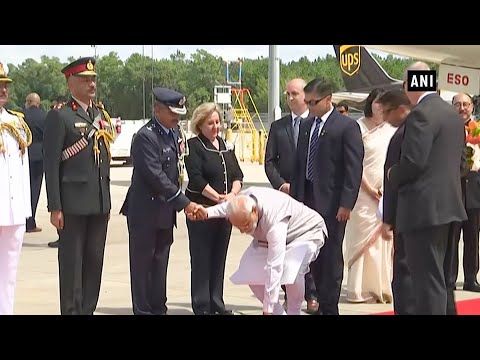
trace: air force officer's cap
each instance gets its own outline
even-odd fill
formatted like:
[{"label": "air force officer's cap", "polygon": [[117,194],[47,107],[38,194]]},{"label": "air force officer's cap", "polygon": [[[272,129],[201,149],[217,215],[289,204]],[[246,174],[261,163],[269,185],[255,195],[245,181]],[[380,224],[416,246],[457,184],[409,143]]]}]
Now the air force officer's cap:
[{"label": "air force officer's cap", "polygon": [[184,115],[188,112],[185,106],[186,100],[185,96],[182,94],[173,90],[165,88],[158,87],[153,89],[153,93],[157,102],[164,104],[169,107],[172,112],[180,115]]}]

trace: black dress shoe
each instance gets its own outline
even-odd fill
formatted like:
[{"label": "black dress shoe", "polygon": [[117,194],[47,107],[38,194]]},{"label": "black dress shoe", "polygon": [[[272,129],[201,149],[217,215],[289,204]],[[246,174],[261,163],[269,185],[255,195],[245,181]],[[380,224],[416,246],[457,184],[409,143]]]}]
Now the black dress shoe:
[{"label": "black dress shoe", "polygon": [[213,314],[218,315],[234,315],[233,311],[229,310],[225,310],[227,309],[223,310],[217,311]]},{"label": "black dress shoe", "polygon": [[57,241],[50,242],[48,243],[48,247],[54,248],[58,248],[59,246],[59,240],[55,240]]},{"label": "black dress shoe", "polygon": [[463,289],[464,291],[475,292],[479,292],[480,294],[480,286],[477,281],[473,282],[464,283]]}]

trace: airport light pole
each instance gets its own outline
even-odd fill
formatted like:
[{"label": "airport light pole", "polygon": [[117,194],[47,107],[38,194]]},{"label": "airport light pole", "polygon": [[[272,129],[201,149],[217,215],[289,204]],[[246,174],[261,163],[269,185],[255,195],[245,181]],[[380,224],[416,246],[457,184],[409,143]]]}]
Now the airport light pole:
[{"label": "airport light pole", "polygon": [[280,60],[278,56],[277,45],[269,45],[269,71],[268,104],[268,121],[270,126],[272,122],[281,118],[280,97]]}]

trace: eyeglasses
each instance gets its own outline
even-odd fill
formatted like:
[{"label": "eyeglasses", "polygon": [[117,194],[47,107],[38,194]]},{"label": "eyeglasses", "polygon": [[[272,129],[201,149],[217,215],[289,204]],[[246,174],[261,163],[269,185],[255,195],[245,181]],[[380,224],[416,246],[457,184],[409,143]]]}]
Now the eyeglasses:
[{"label": "eyeglasses", "polygon": [[469,102],[457,102],[453,104],[456,109],[460,109],[463,105],[463,108],[467,108],[473,104]]},{"label": "eyeglasses", "polygon": [[319,99],[315,100],[316,99],[308,100],[310,101],[305,100],[305,104],[309,106],[315,106],[330,95],[327,95]]}]

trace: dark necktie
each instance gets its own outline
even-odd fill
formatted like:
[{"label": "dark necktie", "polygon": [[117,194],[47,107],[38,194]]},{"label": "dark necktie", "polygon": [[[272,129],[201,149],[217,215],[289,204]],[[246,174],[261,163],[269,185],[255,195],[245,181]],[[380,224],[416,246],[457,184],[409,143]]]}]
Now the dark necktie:
[{"label": "dark necktie", "polygon": [[174,131],[173,129],[170,129],[169,134],[170,139],[173,145],[176,146],[175,136]]},{"label": "dark necktie", "polygon": [[93,109],[90,105],[87,109],[87,112],[89,116],[92,121],[94,120],[94,114]]},{"label": "dark necktie", "polygon": [[293,135],[295,147],[297,147],[298,141],[299,129],[301,118],[299,116],[294,119],[293,131]]},{"label": "dark necktie", "polygon": [[315,121],[315,126],[311,139],[310,138],[309,153],[307,165],[307,180],[312,181],[313,181],[313,174],[314,164],[316,156],[316,152],[318,145],[320,124],[322,123],[322,119],[320,118],[316,118]]}]

